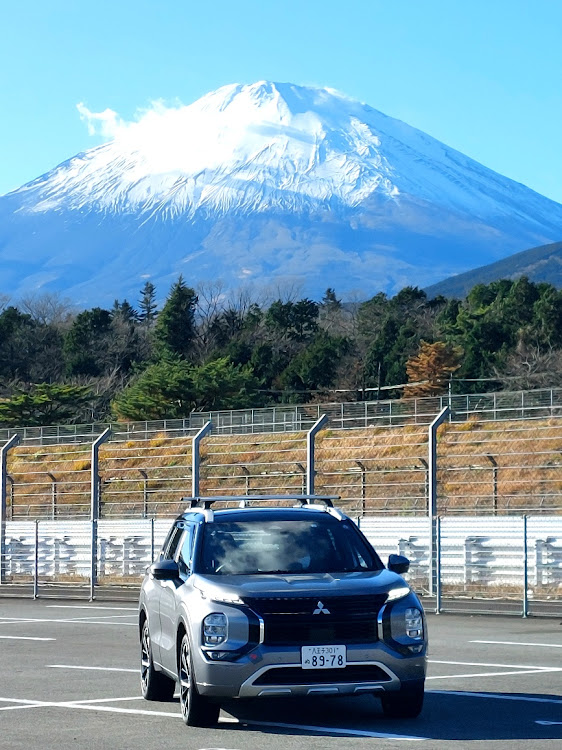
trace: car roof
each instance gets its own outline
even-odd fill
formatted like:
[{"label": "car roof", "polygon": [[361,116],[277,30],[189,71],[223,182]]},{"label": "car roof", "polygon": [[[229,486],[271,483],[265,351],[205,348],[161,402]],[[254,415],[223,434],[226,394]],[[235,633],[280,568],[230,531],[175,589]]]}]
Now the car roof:
[{"label": "car roof", "polygon": [[329,508],[304,506],[299,508],[283,507],[266,507],[232,508],[213,509],[211,513],[198,509],[188,510],[179,517],[185,520],[197,518],[198,521],[204,520],[215,523],[228,522],[246,522],[280,520],[320,520],[324,522],[337,522],[346,518],[339,510]]}]

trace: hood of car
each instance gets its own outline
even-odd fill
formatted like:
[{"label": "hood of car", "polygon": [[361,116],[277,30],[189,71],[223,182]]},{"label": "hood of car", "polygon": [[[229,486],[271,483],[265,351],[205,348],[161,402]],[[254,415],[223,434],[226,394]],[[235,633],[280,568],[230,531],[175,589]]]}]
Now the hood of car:
[{"label": "hood of car", "polygon": [[192,584],[210,598],[227,599],[233,601],[247,597],[273,597],[277,596],[288,597],[341,596],[379,594],[387,593],[392,589],[407,586],[403,578],[395,573],[385,569],[377,571],[372,571],[341,573],[286,574],[227,575],[222,576],[212,575],[196,575]]}]

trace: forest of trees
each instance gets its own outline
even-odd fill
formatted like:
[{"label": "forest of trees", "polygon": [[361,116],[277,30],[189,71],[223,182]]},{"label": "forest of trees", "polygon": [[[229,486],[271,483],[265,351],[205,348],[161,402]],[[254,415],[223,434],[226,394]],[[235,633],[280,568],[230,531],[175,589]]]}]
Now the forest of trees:
[{"label": "forest of trees", "polygon": [[391,298],[381,293],[364,302],[340,302],[334,289],[328,289],[319,302],[287,293],[274,300],[258,301],[245,292],[229,297],[219,286],[193,289],[180,277],[159,309],[156,288],[148,281],[140,292],[136,306],[117,300],[109,311],[98,307],[77,312],[66,300],[52,294],[30,296],[15,303],[0,296],[0,425],[5,427],[116,420],[140,420],[184,417],[194,410],[228,409],[314,401],[339,401],[431,395],[446,392],[461,393],[562,386],[562,293],[549,284],[504,280],[474,287],[464,300],[429,298],[419,288],[407,287]]}]

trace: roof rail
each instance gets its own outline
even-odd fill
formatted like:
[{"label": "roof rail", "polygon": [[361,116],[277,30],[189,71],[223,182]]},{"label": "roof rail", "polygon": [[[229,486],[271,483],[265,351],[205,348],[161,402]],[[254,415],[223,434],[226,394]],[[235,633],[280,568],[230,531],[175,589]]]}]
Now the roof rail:
[{"label": "roof rail", "polygon": [[229,496],[185,497],[181,499],[186,503],[189,509],[202,508],[209,509],[213,503],[222,502],[238,502],[241,507],[245,507],[246,503],[254,501],[294,501],[301,506],[317,504],[322,503],[328,507],[333,507],[333,500],[339,500],[341,496],[284,494],[286,495],[251,495]]}]

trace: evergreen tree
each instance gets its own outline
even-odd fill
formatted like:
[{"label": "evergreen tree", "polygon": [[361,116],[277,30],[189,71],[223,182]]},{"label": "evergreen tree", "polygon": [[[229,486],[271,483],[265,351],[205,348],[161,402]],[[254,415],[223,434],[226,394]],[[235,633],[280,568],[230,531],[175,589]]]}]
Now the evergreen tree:
[{"label": "evergreen tree", "polygon": [[115,399],[112,406],[115,414],[119,419],[139,420],[186,418],[193,410],[230,409],[250,407],[254,402],[255,394],[258,384],[249,367],[236,366],[227,358],[220,358],[196,367],[176,355],[168,355],[160,361],[151,365],[134,379]]},{"label": "evergreen tree", "polygon": [[84,408],[94,397],[90,387],[62,384],[51,384],[43,383],[26,388],[17,388],[9,399],[0,402],[0,423],[6,427],[37,426],[81,421],[85,420]]},{"label": "evergreen tree", "polygon": [[139,320],[139,315],[126,299],[120,303],[116,298],[111,313],[112,320],[119,319],[123,321],[123,322],[132,323]]},{"label": "evergreen tree", "polygon": [[[282,387],[303,392],[297,396],[302,400],[309,401],[312,392],[333,386],[341,357],[348,351],[349,343],[344,337],[334,337],[322,331],[315,338],[306,348],[293,358],[288,366],[279,377],[279,383]],[[290,400],[295,400],[293,395]]]},{"label": "evergreen tree", "polygon": [[104,372],[107,354],[111,337],[111,315],[109,311],[99,308],[93,308],[77,315],[71,327],[64,337],[64,352],[67,374],[71,376],[78,375],[99,376]]},{"label": "evergreen tree", "polygon": [[183,418],[188,416],[194,402],[194,391],[191,366],[177,355],[167,355],[161,360],[151,365],[138,375],[131,382],[113,401],[112,408],[117,418],[129,420],[145,420]]},{"label": "evergreen tree", "polygon": [[319,330],[317,321],[319,313],[318,304],[305,298],[296,302],[289,301],[284,303],[280,300],[275,301],[269,308],[265,316],[266,326],[271,330],[291,340],[300,342],[313,335]]},{"label": "evergreen tree", "polygon": [[198,300],[195,291],[185,285],[181,275],[178,280],[172,287],[166,303],[158,316],[154,330],[154,334],[160,353],[169,353],[178,355],[183,358],[187,358],[191,355],[196,334],[195,319],[195,312]]},{"label": "evergreen tree", "polygon": [[255,403],[256,392],[258,383],[249,366],[234,365],[226,356],[211,361],[203,365],[193,368],[192,374],[194,389],[194,408],[200,411],[208,411],[222,409],[248,408]]},{"label": "evergreen tree", "polygon": [[324,308],[331,310],[339,310],[341,307],[341,300],[337,299],[335,291],[333,288],[327,288],[323,298],[321,304]]},{"label": "evergreen tree", "polygon": [[156,290],[155,286],[151,282],[147,281],[141,291],[141,298],[139,302],[139,320],[147,327],[151,327],[154,323],[157,317]]},{"label": "evergreen tree", "polygon": [[9,379],[29,380],[32,364],[36,351],[34,336],[38,325],[34,322],[29,314],[22,314],[17,308],[10,306],[0,314],[0,376]]}]

